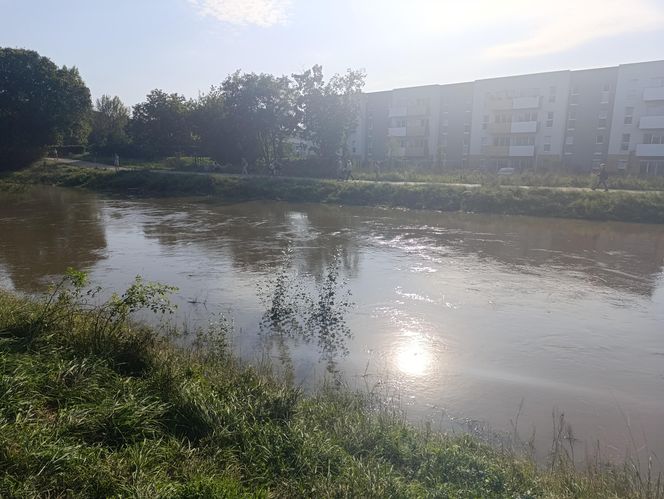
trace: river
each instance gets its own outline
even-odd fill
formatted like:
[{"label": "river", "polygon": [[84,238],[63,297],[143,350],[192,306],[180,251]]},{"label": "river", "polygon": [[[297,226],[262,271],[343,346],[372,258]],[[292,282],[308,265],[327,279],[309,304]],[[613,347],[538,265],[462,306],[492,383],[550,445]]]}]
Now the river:
[{"label": "river", "polygon": [[[653,453],[664,457],[664,227],[649,225],[302,204],[255,202],[227,205],[199,199],[121,199],[46,186],[23,194],[0,193],[0,287],[28,293],[41,292],[70,266],[89,271],[93,281],[111,289],[124,289],[136,275],[176,286],[177,321],[197,325],[215,313],[225,313],[235,323],[232,342],[238,355],[251,363],[269,355],[277,365],[281,357],[259,331],[258,324],[264,309],[257,292],[283,264],[285,249],[292,248],[294,272],[318,278],[337,256],[354,304],[346,318],[354,336],[347,342],[348,354],[338,356],[336,365],[349,386],[378,391],[402,407],[413,421],[430,421],[448,430],[463,422],[509,432],[518,415],[518,430],[524,439],[535,433],[534,443],[543,455],[552,442],[552,411],[563,412],[578,440],[575,445],[580,455],[600,441],[603,457],[620,459],[628,452],[643,459]],[[308,385],[325,377],[325,365],[315,344],[291,339],[287,344],[296,382]]]}]

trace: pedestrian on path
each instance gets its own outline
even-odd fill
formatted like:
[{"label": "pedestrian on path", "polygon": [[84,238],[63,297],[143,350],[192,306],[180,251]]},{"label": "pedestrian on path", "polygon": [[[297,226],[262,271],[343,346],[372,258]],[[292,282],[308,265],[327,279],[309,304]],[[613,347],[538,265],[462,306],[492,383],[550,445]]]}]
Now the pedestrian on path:
[{"label": "pedestrian on path", "polygon": [[114,155],[114,165],[116,172],[119,171],[120,163],[119,155],[116,152]]},{"label": "pedestrian on path", "polygon": [[605,164],[601,164],[600,169],[598,173],[598,180],[596,185],[592,189],[593,191],[602,186],[603,186],[606,193],[609,190],[607,180],[608,182],[609,175]]}]

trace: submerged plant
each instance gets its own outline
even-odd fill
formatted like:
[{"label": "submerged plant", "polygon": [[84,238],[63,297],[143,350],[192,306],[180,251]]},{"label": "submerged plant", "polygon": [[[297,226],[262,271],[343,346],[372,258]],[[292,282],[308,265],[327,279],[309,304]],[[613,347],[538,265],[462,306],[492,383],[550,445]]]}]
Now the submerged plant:
[{"label": "submerged plant", "polygon": [[[340,256],[336,254],[331,264],[324,269],[318,283],[315,282],[315,276],[299,273],[293,267],[293,255],[290,249],[285,252],[284,259],[274,278],[258,289],[266,309],[260,323],[261,332],[280,338],[302,339],[307,342],[316,342],[322,355],[330,362],[339,354],[344,355],[348,353],[346,341],[353,335],[346,321],[346,314],[353,304],[350,299],[351,294],[345,282],[339,278]],[[283,346],[283,340],[279,344]]]}]

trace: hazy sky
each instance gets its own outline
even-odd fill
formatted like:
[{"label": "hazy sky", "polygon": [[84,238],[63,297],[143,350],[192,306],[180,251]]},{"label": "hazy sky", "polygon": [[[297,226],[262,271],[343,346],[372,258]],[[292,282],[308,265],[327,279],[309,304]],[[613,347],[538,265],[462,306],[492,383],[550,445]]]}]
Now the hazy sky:
[{"label": "hazy sky", "polygon": [[119,95],[128,105],[138,102],[153,88],[180,92],[192,98],[236,69],[283,74],[298,72],[319,62],[327,75],[353,67],[367,70],[367,91],[423,84],[460,82],[488,77],[562,69],[577,69],[664,58],[664,0],[561,0],[538,2],[531,0],[9,0],[0,0],[0,46],[32,48],[61,65],[76,65],[96,98],[104,93]]}]

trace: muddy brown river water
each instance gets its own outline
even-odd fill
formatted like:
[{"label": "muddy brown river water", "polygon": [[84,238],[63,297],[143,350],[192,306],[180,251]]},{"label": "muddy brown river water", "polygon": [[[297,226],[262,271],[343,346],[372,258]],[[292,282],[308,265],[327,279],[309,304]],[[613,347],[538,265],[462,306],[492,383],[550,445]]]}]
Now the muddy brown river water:
[{"label": "muddy brown river water", "polygon": [[[178,321],[201,324],[213,313],[225,313],[234,320],[233,344],[237,354],[250,362],[268,355],[278,364],[278,355],[257,331],[263,309],[256,288],[271,278],[282,263],[284,249],[291,247],[298,273],[319,277],[337,253],[355,304],[347,319],[354,335],[347,345],[349,353],[337,359],[337,367],[349,386],[383,391],[415,421],[429,420],[449,430],[462,421],[484,422],[497,431],[509,431],[521,404],[518,430],[525,439],[535,431],[535,443],[543,455],[551,444],[553,410],[563,412],[574,430],[580,455],[600,442],[603,455],[619,459],[628,452],[643,459],[654,454],[664,461],[664,226],[517,217],[441,213],[272,202],[256,202],[228,205],[192,199],[120,199],[58,188],[36,188],[25,194],[0,193],[0,287],[28,293],[40,292],[69,266],[90,271],[92,280],[111,289],[124,289],[136,275],[177,286]],[[297,382],[310,385],[324,378],[325,366],[315,345],[293,340],[286,344]]]}]

